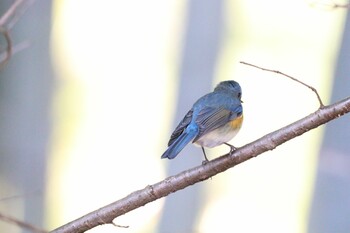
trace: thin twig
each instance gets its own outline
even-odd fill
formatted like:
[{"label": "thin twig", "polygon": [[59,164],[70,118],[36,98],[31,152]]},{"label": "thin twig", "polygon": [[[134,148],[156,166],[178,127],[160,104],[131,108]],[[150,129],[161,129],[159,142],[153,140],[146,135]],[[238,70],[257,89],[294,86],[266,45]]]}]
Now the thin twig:
[{"label": "thin twig", "polygon": [[250,159],[255,157],[264,152],[274,149],[278,146],[308,131],[350,112],[350,97],[332,105],[326,106],[307,116],[287,126],[268,134],[257,140],[237,149],[233,154],[227,154],[210,161],[205,164],[182,172],[174,176],[171,176],[160,182],[148,186],[141,190],[136,191],[117,201],[85,215],[50,232],[53,233],[81,233],[103,224],[112,223],[115,218],[163,197],[209,178]]},{"label": "thin twig", "polygon": [[10,29],[14,28],[13,27],[22,16],[27,10],[35,1],[36,0],[27,0],[16,9],[15,14],[12,18],[7,24],[7,28]]},{"label": "thin twig", "polygon": [[350,6],[350,4],[337,4],[335,3],[331,6],[335,9],[336,8],[349,8]]},{"label": "thin twig", "polygon": [[10,8],[4,13],[0,19],[0,25],[3,26],[8,23],[10,18],[15,14],[17,8],[22,4],[24,0],[17,0],[15,1],[14,1]]},{"label": "thin twig", "polygon": [[2,220],[11,223],[20,227],[21,228],[26,229],[33,232],[38,233],[46,233],[49,231],[44,230],[30,224],[14,218],[0,213],[0,220]]},{"label": "thin twig", "polygon": [[312,7],[313,7],[325,10],[332,10],[340,8],[350,8],[350,4],[349,3],[345,4],[340,4],[336,3],[333,1],[315,1],[308,4]]},{"label": "thin twig", "polygon": [[8,62],[13,54],[13,46],[12,41],[9,30],[10,30],[24,13],[29,6],[35,1],[33,0],[17,0],[13,2],[13,3],[7,11],[1,16],[0,21],[0,34],[5,38],[6,44],[5,54],[4,58],[0,60],[0,69],[2,69]]},{"label": "thin twig", "polygon": [[38,195],[42,195],[42,191],[41,193],[38,189],[37,191],[30,192],[25,194],[14,195],[1,198],[0,197],[0,202],[10,201],[19,199],[23,199],[24,197],[28,197],[33,195],[38,196]]},{"label": "thin twig", "polygon": [[11,29],[13,26],[23,14],[28,7],[35,1],[33,0],[17,0],[13,2],[13,3],[7,11],[1,16],[0,21],[0,26],[1,26],[7,29]]},{"label": "thin twig", "polygon": [[261,67],[245,62],[241,61],[240,63],[246,65],[251,66],[255,68],[257,68],[261,70],[271,72],[282,75],[291,79],[311,89],[316,95],[319,102],[320,106],[319,108],[321,109],[325,106],[322,101],[316,89],[313,87],[291,76],[277,70],[274,70]]},{"label": "thin twig", "polygon": [[6,41],[6,46],[5,57],[4,59],[0,61],[0,69],[1,69],[7,64],[11,57],[12,53],[12,42],[11,38],[9,34],[9,31],[3,27],[0,27],[0,32],[4,37]]},{"label": "thin twig", "polygon": [[112,221],[112,225],[116,226],[114,227],[123,228],[129,228],[129,226],[125,226],[117,224],[113,222]]},{"label": "thin twig", "polygon": [[[12,46],[11,57],[13,56],[19,52],[21,52],[23,50],[28,49],[26,48],[30,47],[31,43],[28,41],[23,41],[17,44]],[[0,54],[0,61],[1,61],[5,60],[7,55],[7,51],[4,51],[4,52]]]}]

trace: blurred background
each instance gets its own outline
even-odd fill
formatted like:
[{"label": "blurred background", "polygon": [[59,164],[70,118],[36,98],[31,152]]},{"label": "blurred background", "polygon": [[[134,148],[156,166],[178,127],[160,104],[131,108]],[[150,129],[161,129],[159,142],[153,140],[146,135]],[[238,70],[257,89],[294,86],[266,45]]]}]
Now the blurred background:
[{"label": "blurred background", "polygon": [[[211,91],[219,81],[233,79],[241,84],[243,91],[244,122],[241,131],[230,143],[239,147],[315,111],[319,102],[310,90],[284,77],[240,64],[244,61],[283,72],[310,84],[318,90],[325,103],[332,103],[350,95],[350,19],[347,15],[349,9],[332,7],[347,1],[215,0],[122,1],[102,0],[59,0],[53,1],[35,0],[11,30],[14,45],[27,40],[29,47],[15,54],[7,65],[0,70],[0,212],[45,229],[53,229],[98,208],[121,198],[133,191],[200,164],[203,159],[201,149],[190,144],[172,161],[160,159],[173,129],[200,96]],[[98,227],[88,232],[192,233],[227,232],[343,233],[350,231],[350,116],[344,116],[222,174],[138,209],[114,220],[116,224],[130,227],[125,229],[112,226]],[[14,225],[0,220],[0,232],[28,232]],[[228,152],[228,148],[224,146],[207,151],[211,159]],[[0,15],[4,14],[14,1],[2,0],[0,4]],[[3,50],[6,41],[1,37],[0,44]]]}]

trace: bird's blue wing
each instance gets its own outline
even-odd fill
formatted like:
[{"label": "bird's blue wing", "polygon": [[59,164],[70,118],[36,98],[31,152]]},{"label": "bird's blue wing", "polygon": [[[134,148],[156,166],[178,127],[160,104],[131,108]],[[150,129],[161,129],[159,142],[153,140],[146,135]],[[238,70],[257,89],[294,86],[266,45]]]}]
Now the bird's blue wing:
[{"label": "bird's blue wing", "polygon": [[192,119],[193,113],[193,109],[191,109],[185,116],[182,121],[181,121],[173,132],[168,143],[168,146],[172,145],[175,140],[179,137],[187,126],[188,126]]},{"label": "bird's blue wing", "polygon": [[230,121],[239,116],[242,114],[242,108],[240,104],[239,106],[232,111],[222,107],[218,108],[214,107],[208,107],[199,112],[199,113],[196,119],[196,122],[199,128],[199,132],[195,138],[194,138],[193,142],[197,141],[200,137],[211,131],[223,126]]}]

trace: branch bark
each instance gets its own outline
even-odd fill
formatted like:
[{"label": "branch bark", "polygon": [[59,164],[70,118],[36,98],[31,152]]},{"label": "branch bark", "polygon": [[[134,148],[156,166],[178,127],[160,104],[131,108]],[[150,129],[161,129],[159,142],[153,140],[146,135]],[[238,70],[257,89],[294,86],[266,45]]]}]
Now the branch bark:
[{"label": "branch bark", "polygon": [[232,154],[227,154],[210,161],[205,164],[185,171],[173,176],[171,176],[162,181],[152,185],[149,185],[143,189],[136,191],[117,201],[92,212],[54,230],[50,233],[73,233],[84,232],[97,226],[110,223],[113,224],[113,220],[117,217],[129,212],[148,203],[156,200],[194,184],[207,179],[252,158],[266,151],[274,149],[285,142],[303,134],[308,131],[350,112],[350,97],[336,103],[319,109],[315,112],[291,124],[264,136],[238,149]]}]

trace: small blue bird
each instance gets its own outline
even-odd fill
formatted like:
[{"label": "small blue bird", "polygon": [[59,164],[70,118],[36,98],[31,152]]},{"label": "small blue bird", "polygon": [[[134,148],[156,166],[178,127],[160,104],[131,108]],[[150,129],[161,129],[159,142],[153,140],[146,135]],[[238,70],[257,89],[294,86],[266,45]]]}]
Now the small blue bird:
[{"label": "small blue bird", "polygon": [[243,111],[241,97],[242,93],[240,85],[236,81],[228,80],[219,83],[211,93],[205,95],[195,102],[192,108],[185,116],[173,132],[168,143],[168,148],[161,157],[162,158],[174,159],[184,147],[190,142],[201,146],[206,161],[208,161],[204,148],[205,147],[212,148],[222,144],[230,145],[230,153],[237,149],[228,143],[238,132],[240,130],[243,120]]}]

